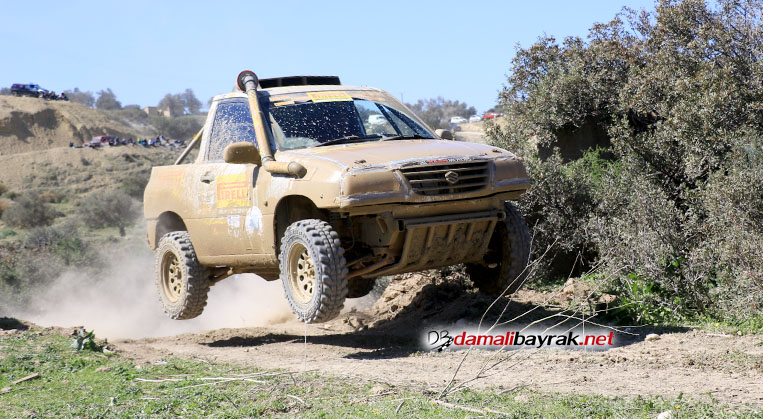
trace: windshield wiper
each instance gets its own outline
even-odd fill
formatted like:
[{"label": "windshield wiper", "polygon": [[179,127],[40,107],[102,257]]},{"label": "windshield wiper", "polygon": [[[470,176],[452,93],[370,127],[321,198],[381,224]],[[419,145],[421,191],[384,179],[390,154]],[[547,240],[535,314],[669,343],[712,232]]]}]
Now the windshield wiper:
[{"label": "windshield wiper", "polygon": [[337,144],[347,143],[360,140],[361,141],[369,139],[378,138],[380,137],[380,135],[362,136],[354,135],[346,136],[334,139],[315,145],[315,147]]},{"label": "windshield wiper", "polygon": [[397,140],[418,139],[432,139],[434,138],[421,136],[420,134],[415,134],[411,135],[400,135],[396,136],[382,137],[380,141],[392,141]]}]

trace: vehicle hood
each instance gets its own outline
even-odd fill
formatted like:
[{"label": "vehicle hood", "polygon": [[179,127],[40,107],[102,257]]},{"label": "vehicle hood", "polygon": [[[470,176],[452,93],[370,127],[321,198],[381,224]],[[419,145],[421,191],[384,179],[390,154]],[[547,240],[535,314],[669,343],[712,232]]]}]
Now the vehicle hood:
[{"label": "vehicle hood", "polygon": [[344,168],[350,168],[356,166],[365,166],[389,163],[398,163],[411,160],[425,160],[429,158],[458,157],[474,157],[478,156],[493,157],[512,155],[505,150],[492,146],[480,144],[446,140],[395,140],[391,141],[379,141],[342,145],[308,148],[277,153],[278,160],[296,160],[300,161],[319,160],[326,162],[332,162]]}]

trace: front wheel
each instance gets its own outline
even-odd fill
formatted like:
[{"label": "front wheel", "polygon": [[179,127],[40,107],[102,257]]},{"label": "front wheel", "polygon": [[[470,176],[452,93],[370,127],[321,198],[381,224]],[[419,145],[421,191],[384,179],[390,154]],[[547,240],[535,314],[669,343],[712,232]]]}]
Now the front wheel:
[{"label": "front wheel", "polygon": [[528,273],[528,265],[531,248],[531,240],[528,229],[519,211],[510,203],[506,201],[505,206],[506,219],[497,223],[489,244],[487,251],[481,263],[466,264],[466,271],[481,293],[494,297],[511,294],[519,290],[526,280]]},{"label": "front wheel", "polygon": [[179,320],[195,318],[202,313],[207,301],[207,297],[210,286],[210,273],[198,261],[188,232],[183,231],[169,232],[162,237],[156,251],[156,283],[165,312],[173,319]]},{"label": "front wheel", "polygon": [[296,221],[288,227],[281,241],[281,248],[279,257],[280,267],[280,276],[287,300],[296,316],[305,323],[317,323],[329,321],[337,316],[341,310],[348,293],[346,261],[339,237],[328,223],[315,219]]}]

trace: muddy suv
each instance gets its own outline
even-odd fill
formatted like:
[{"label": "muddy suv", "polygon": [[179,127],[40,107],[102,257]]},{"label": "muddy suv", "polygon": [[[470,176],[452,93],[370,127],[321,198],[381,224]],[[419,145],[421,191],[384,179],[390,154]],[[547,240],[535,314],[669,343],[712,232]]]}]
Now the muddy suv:
[{"label": "muddy suv", "polygon": [[[530,248],[528,231],[520,214],[508,201],[517,199],[531,184],[522,161],[508,151],[486,145],[453,141],[449,131],[433,131],[396,98],[379,89],[341,85],[337,77],[291,77],[260,80],[247,70],[238,76],[236,92],[214,97],[206,124],[173,166],[154,167],[144,197],[149,246],[156,252],[156,282],[165,310],[173,319],[190,319],[202,313],[210,286],[237,273],[254,273],[267,280],[281,280],[290,306],[300,320],[310,323],[328,321],[339,314],[345,299],[368,295],[378,277],[464,263],[476,287],[492,296],[513,293],[523,284]],[[180,164],[194,146],[201,145],[194,163]]]}]

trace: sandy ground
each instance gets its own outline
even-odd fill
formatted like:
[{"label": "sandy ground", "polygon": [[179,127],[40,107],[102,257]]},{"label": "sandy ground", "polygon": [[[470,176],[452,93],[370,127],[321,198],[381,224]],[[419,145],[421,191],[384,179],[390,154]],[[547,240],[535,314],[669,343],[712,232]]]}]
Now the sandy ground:
[{"label": "sandy ground", "polygon": [[[456,324],[478,320],[469,308],[490,302],[477,294],[466,292],[448,282],[426,281],[421,287],[421,278],[407,278],[395,287],[395,282],[372,307],[345,313],[337,319],[322,325],[305,325],[291,320],[267,327],[225,329],[160,338],[120,340],[113,342],[118,351],[140,363],[149,363],[168,357],[203,359],[269,369],[276,368],[295,372],[314,371],[425,391],[440,392],[453,377],[466,352],[460,351],[438,353],[423,350],[422,340],[428,330],[436,329],[435,324]],[[468,382],[469,387],[498,392],[525,388],[545,392],[596,394],[608,396],[686,396],[709,402],[717,401],[734,405],[742,404],[763,405],[763,336],[740,336],[676,328],[669,330],[637,330],[637,336],[620,335],[617,348],[598,352],[560,349],[522,350],[506,352],[470,351],[456,377],[456,384],[474,379],[485,365],[504,359],[497,367],[482,371],[483,378]],[[521,290],[506,312],[507,318],[529,310],[540,300],[546,299],[547,294]],[[557,311],[547,307],[536,309],[531,316],[535,319],[553,315]],[[643,337],[652,332],[659,333],[659,339],[646,341]],[[420,283],[419,287],[412,287],[412,281]]]},{"label": "sandy ground", "polygon": [[470,142],[486,144],[486,140],[483,128],[483,123],[479,122],[477,123],[465,123],[459,125],[460,129],[459,131],[454,132],[455,138],[456,140]]}]

